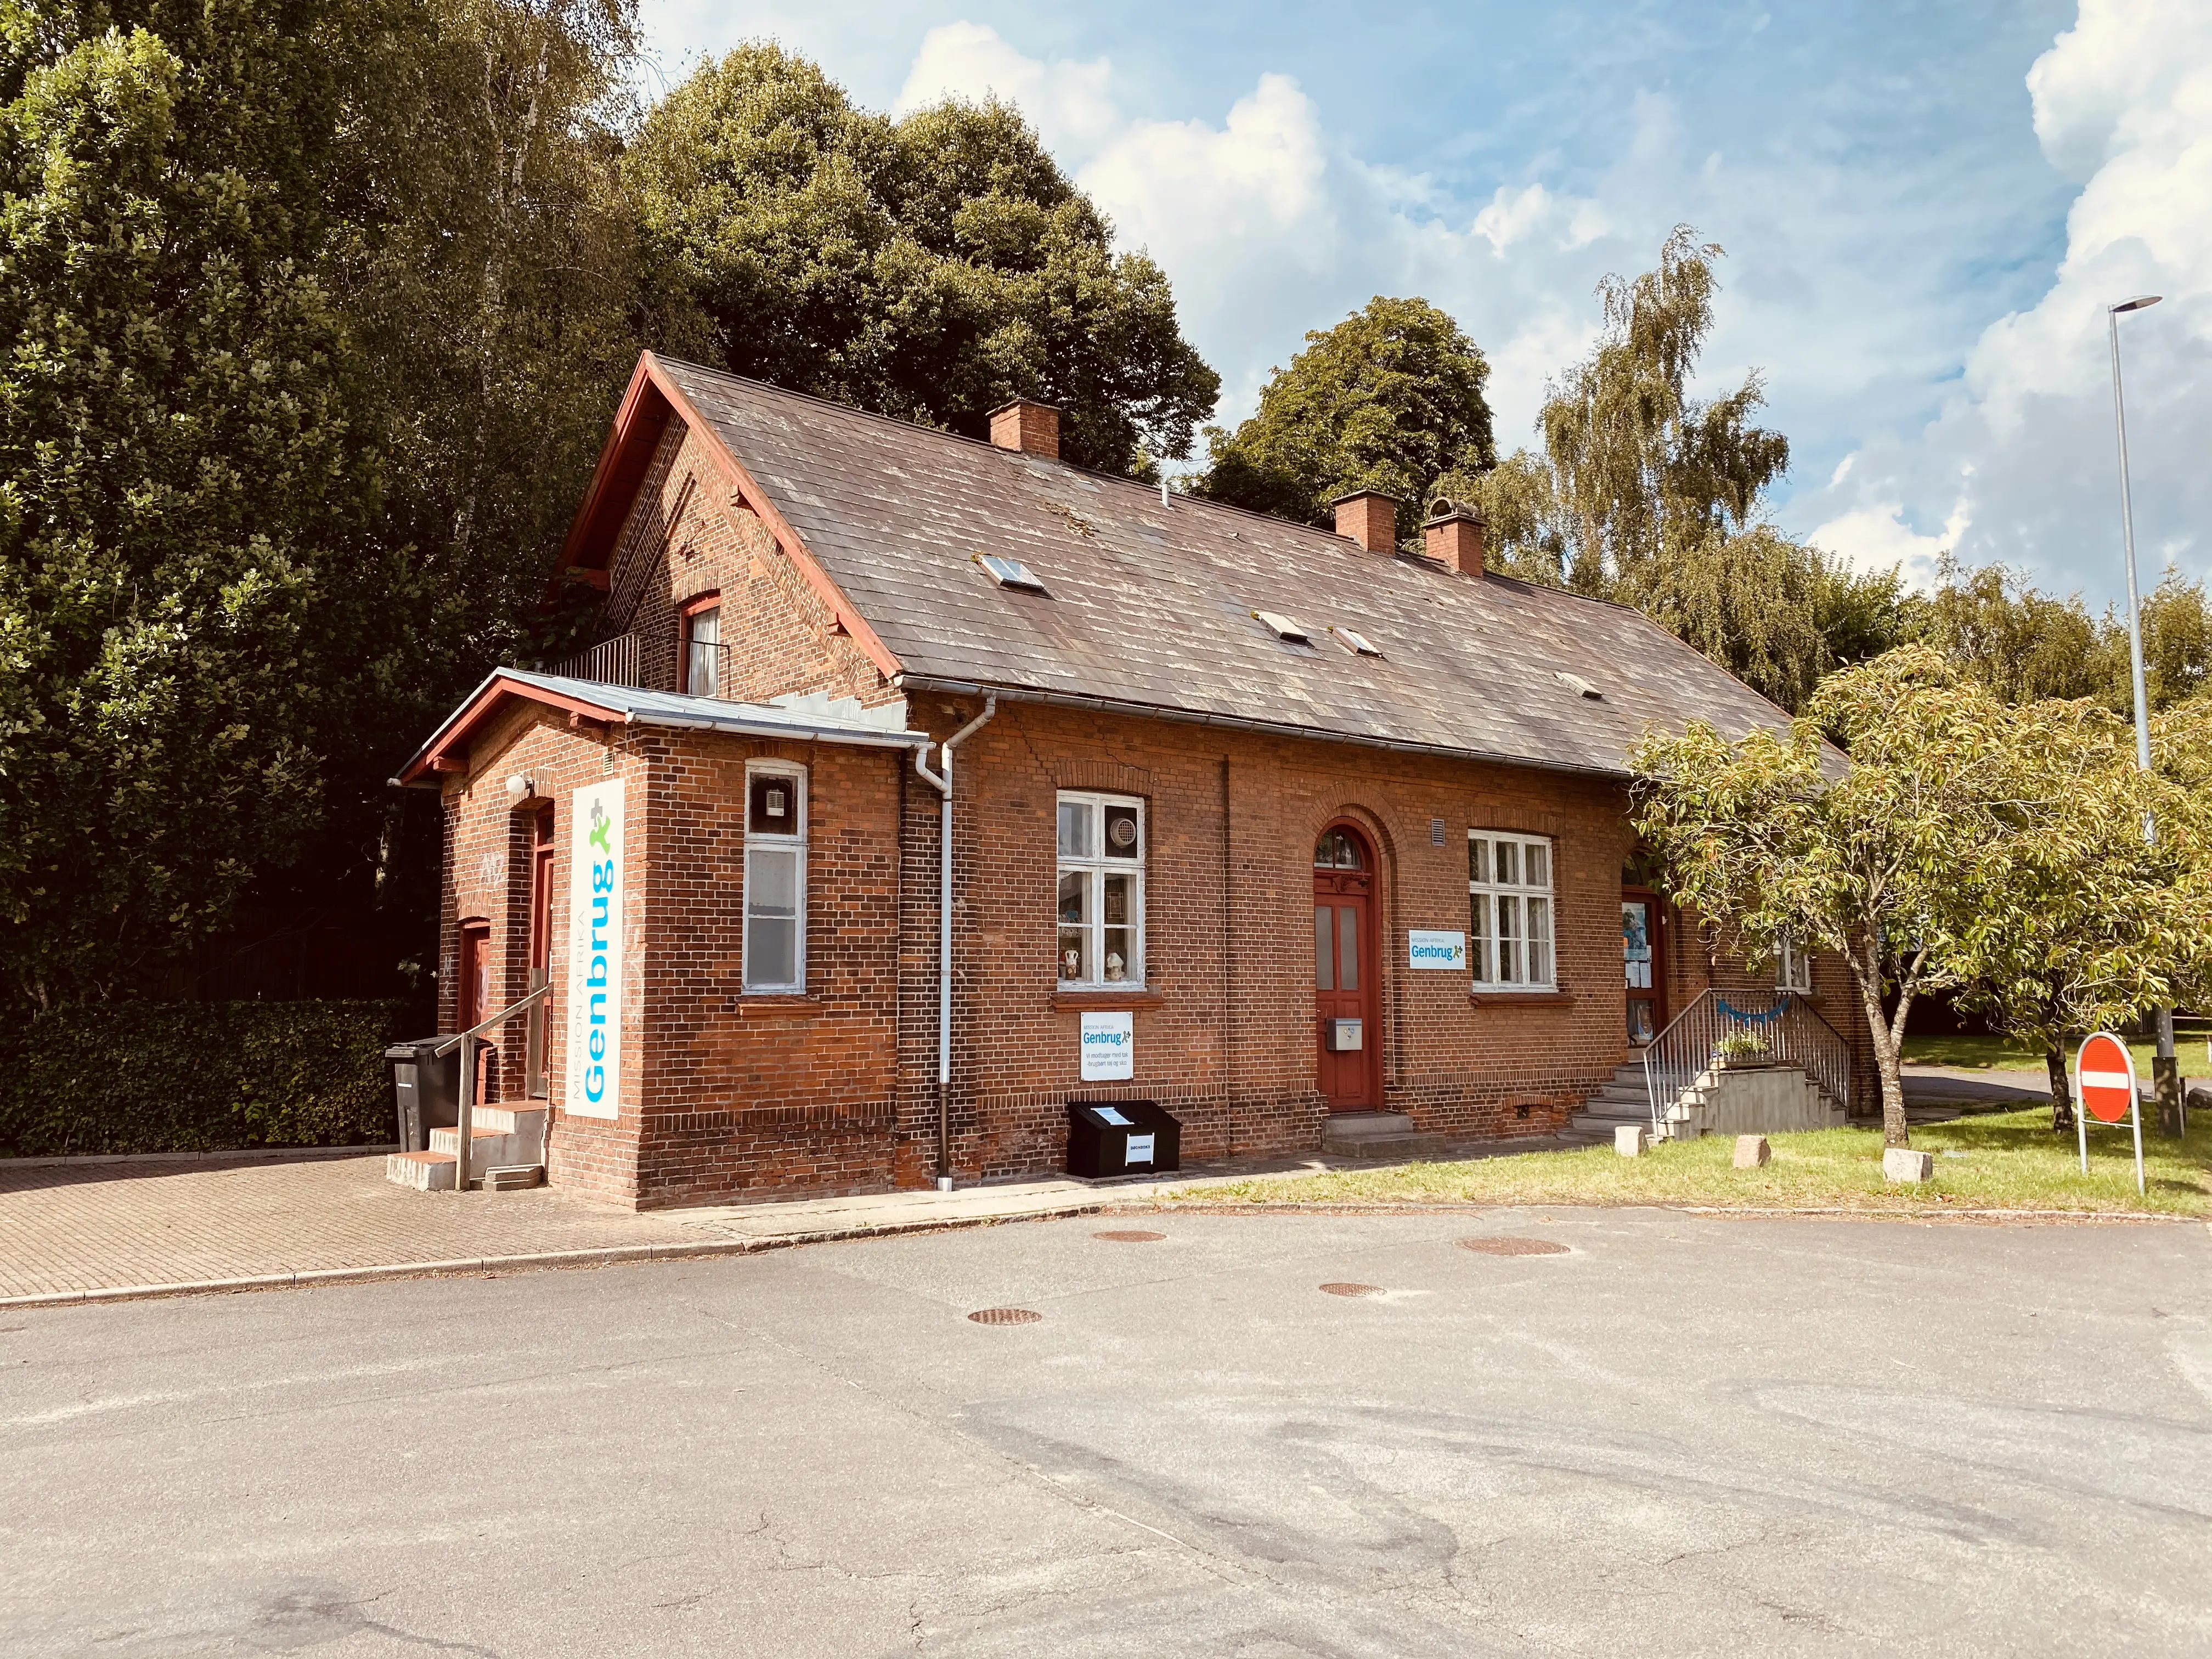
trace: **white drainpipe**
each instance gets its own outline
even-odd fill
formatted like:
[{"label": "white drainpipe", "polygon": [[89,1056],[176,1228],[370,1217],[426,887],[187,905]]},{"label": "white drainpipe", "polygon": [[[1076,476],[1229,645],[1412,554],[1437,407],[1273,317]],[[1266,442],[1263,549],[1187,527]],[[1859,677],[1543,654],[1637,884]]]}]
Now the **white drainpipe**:
[{"label": "white drainpipe", "polygon": [[951,1019],[953,878],[953,779],[955,748],[994,717],[998,694],[988,693],[983,711],[940,744],[942,776],[931,771],[926,763],[926,747],[915,750],[916,772],[941,793],[940,833],[939,1046],[937,1082],[939,1135],[938,1188],[952,1190],[949,1110]]}]

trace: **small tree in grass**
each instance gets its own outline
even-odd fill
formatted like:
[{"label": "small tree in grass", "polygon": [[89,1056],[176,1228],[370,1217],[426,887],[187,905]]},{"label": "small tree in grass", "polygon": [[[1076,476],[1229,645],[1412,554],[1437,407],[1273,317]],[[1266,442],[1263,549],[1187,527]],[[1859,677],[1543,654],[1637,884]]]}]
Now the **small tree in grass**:
[{"label": "small tree in grass", "polygon": [[[2207,902],[2201,799],[2171,778],[2140,770],[2129,723],[2087,702],[2023,704],[2014,708],[2007,751],[2014,777],[2008,834],[1975,850],[1980,883],[1990,897],[1947,943],[1948,964],[1961,982],[1961,1005],[1984,1012],[1999,1030],[2045,1056],[2056,1129],[2072,1129],[2074,1108],[2066,1066],[2069,1042],[2095,1030],[2124,1027],[2177,996],[2212,929]],[[2158,826],[2155,836],[2145,836],[2146,817]]]},{"label": "small tree in grass", "polygon": [[[2013,774],[2006,732],[2015,714],[1923,647],[1908,647],[1828,677],[1785,735],[1760,730],[1735,742],[1701,721],[1678,735],[1649,733],[1634,753],[1638,829],[1663,859],[1671,894],[1739,935],[1764,942],[1788,933],[1802,945],[1838,951],[1848,962],[1870,1035],[1881,1083],[1886,1145],[1909,1145],[1899,1062],[1908,1012],[1921,990],[1955,982],[1944,948],[1969,927],[1985,902],[1978,851],[2005,835]],[[1849,763],[1822,734],[1827,732],[1850,753]]]},{"label": "small tree in grass", "polygon": [[[1844,955],[1863,1006],[1881,1082],[1886,1144],[1908,1145],[1899,1060],[1911,1006],[1921,990],[1959,984],[2008,1031],[2046,1053],[2057,1105],[2067,1107],[2063,1048],[2069,1034],[2130,1020],[2156,1003],[2212,983],[2212,877],[2203,781],[2185,774],[2212,733],[2212,705],[2179,711],[2163,723],[2158,773],[2139,770],[2124,724],[2084,702],[2006,705],[1929,649],[1913,646],[1828,677],[1786,736],[1759,731],[1733,744],[1709,726],[1647,737],[1636,751],[1639,829],[1665,859],[1669,890],[1724,927],[1756,942],[1786,935]],[[2147,813],[2161,827],[2154,842],[2142,835]]]}]

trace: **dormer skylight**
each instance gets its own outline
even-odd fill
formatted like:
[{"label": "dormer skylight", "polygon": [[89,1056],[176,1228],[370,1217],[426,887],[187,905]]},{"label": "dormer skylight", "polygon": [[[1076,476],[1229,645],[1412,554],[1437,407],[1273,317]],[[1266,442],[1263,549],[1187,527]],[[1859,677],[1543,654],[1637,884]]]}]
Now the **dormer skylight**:
[{"label": "dormer skylight", "polygon": [[1333,626],[1330,631],[1346,648],[1358,655],[1381,657],[1381,651],[1362,635],[1349,629]]},{"label": "dormer skylight", "polygon": [[1560,682],[1577,692],[1583,697],[1590,700],[1603,700],[1603,694],[1593,683],[1577,674],[1564,671],[1555,671],[1556,677]]},{"label": "dormer skylight", "polygon": [[1310,635],[1303,625],[1289,617],[1270,611],[1255,611],[1251,614],[1273,633],[1278,639],[1285,642],[1301,644],[1310,644]]},{"label": "dormer skylight", "polygon": [[1018,560],[978,553],[972,556],[1000,588],[1048,595],[1048,590],[1039,578],[1024,563]]}]

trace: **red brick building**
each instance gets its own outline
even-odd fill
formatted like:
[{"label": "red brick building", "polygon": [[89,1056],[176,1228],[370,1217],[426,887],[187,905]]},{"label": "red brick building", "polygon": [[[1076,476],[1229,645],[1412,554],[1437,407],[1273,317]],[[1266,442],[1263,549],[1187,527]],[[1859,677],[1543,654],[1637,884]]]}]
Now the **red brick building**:
[{"label": "red brick building", "polygon": [[[544,1017],[510,1023],[484,1083],[495,1099],[546,1108],[549,1179],[642,1206],[976,1180],[1061,1167],[1071,1101],[1145,1097],[1180,1120],[1185,1158],[1317,1146],[1328,1123],[1395,1112],[1418,1133],[1504,1136],[1553,1133],[1713,979],[1771,994],[1776,975],[1733,972],[1638,882],[1626,811],[1626,754],[1644,729],[1702,717],[1735,735],[1782,714],[1633,611],[1486,572],[1480,520],[1443,505],[1419,556],[1397,550],[1386,497],[1347,498],[1333,534],[1089,472],[1059,461],[1053,410],[1012,404],[981,444],[649,356],[641,362],[562,557],[566,574],[605,592],[607,642],[559,673],[497,671],[406,766],[401,781],[441,791],[446,822],[442,1018],[455,1030],[550,981]],[[1850,1031],[1841,964],[1816,962],[1805,1001]]]}]

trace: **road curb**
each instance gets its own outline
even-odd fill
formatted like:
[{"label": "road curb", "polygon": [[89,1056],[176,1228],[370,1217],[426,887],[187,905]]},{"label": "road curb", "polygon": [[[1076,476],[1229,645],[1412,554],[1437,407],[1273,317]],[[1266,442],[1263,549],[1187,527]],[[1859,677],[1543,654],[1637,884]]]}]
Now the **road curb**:
[{"label": "road curb", "polygon": [[423,1278],[465,1276],[501,1271],[607,1266],[647,1261],[678,1261],[757,1254],[781,1249],[905,1234],[950,1231],[1098,1212],[1114,1206],[1115,1200],[1104,1195],[1067,1202],[1048,1209],[1000,1214],[932,1218],[797,1232],[680,1243],[667,1242],[348,1267],[299,1270],[281,1273],[106,1287],[0,1297],[0,1311]]}]

